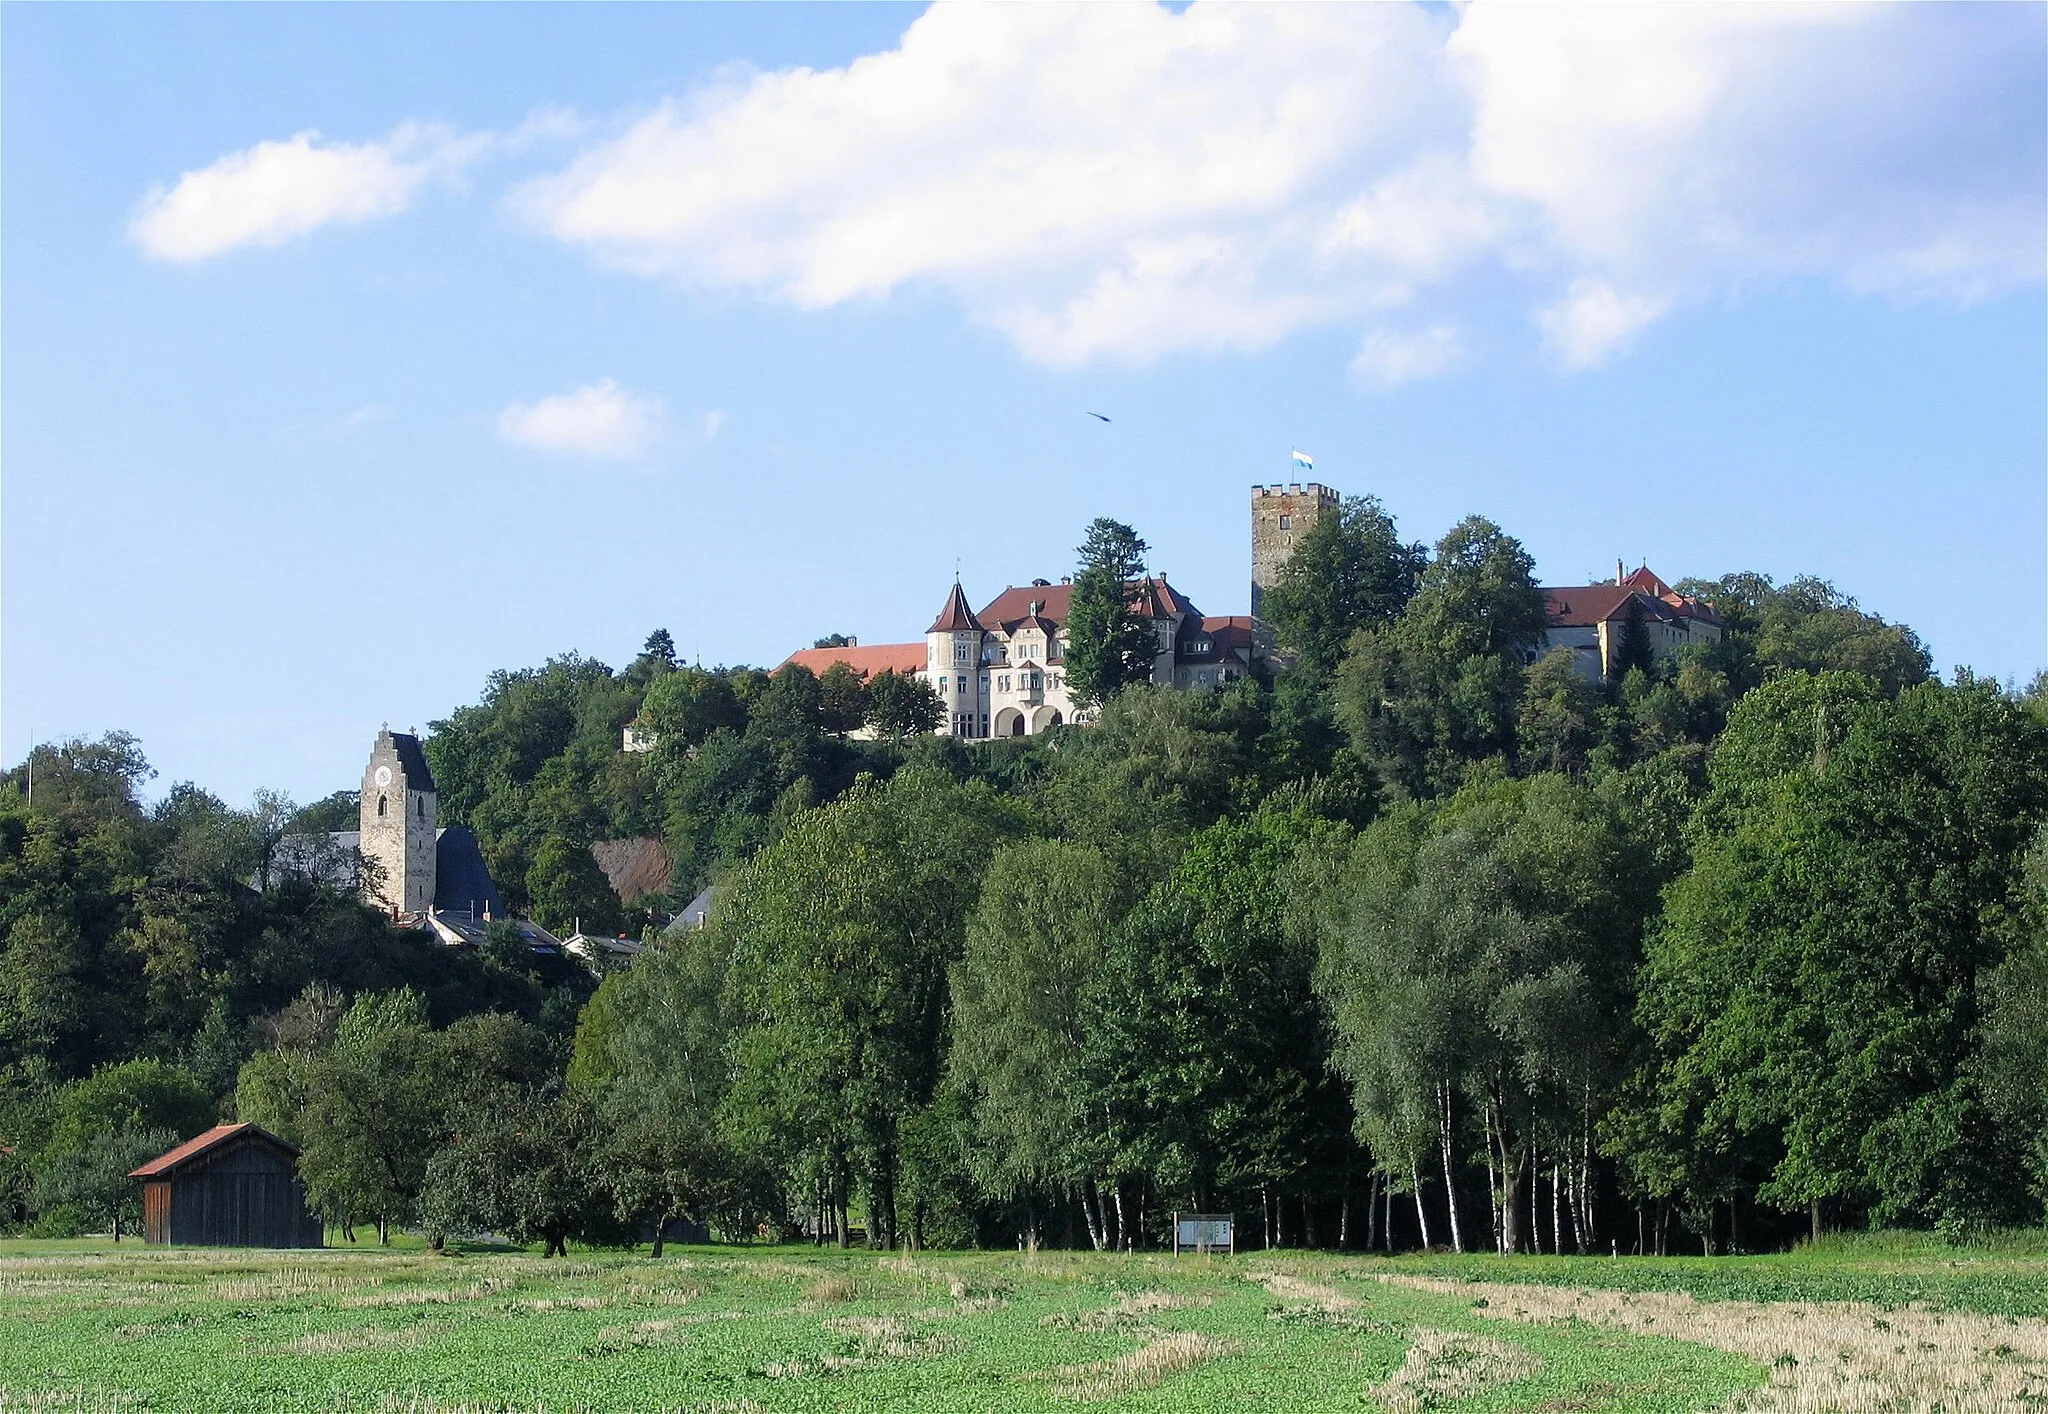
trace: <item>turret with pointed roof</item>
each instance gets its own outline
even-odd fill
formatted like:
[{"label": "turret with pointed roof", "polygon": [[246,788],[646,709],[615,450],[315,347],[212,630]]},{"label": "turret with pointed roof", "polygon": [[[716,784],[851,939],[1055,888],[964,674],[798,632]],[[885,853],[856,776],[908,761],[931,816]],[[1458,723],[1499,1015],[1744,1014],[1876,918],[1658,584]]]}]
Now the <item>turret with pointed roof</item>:
[{"label": "turret with pointed roof", "polygon": [[946,603],[927,633],[981,632],[984,627],[970,608],[961,585],[956,579]]}]

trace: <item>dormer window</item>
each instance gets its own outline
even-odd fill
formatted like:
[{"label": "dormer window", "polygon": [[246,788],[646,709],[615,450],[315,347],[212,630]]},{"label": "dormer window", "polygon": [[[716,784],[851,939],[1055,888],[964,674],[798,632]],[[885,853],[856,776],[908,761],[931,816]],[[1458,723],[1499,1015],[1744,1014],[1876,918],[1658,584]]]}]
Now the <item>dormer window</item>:
[{"label": "dormer window", "polygon": [[1207,640],[1194,640],[1189,645],[1189,651],[1194,654],[1208,654],[1211,650],[1211,642]]}]

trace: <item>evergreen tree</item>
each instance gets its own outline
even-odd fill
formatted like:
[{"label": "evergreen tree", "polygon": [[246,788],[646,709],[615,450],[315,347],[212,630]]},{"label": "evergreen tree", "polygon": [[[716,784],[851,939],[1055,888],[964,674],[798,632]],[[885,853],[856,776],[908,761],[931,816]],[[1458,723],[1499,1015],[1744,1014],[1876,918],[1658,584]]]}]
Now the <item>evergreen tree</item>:
[{"label": "evergreen tree", "polygon": [[1068,618],[1061,635],[1068,693],[1083,708],[1100,707],[1127,685],[1148,680],[1161,647],[1152,624],[1137,611],[1136,596],[1145,576],[1145,556],[1149,547],[1130,527],[1105,517],[1092,521],[1080,551]]}]

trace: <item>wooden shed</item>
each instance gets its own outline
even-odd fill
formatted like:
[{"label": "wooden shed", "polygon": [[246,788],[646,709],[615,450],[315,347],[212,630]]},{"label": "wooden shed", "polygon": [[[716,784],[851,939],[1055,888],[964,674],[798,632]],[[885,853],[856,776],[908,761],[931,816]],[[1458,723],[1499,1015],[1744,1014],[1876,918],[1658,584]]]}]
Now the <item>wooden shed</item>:
[{"label": "wooden shed", "polygon": [[324,1246],[322,1222],[307,1208],[303,1185],[296,1172],[298,1148],[257,1126],[247,1123],[216,1126],[131,1172],[143,1185],[144,1237],[150,1244],[299,1248]]}]

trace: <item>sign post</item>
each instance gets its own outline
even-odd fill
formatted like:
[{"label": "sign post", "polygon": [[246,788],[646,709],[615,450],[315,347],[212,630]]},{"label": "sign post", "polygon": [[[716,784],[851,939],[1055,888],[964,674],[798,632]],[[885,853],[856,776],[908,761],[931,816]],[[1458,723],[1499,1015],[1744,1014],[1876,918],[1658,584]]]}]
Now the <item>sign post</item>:
[{"label": "sign post", "polygon": [[1175,1212],[1172,1216],[1174,1235],[1174,1254],[1178,1256],[1190,1251],[1203,1255],[1219,1252],[1234,1256],[1234,1214],[1207,1214]]}]

